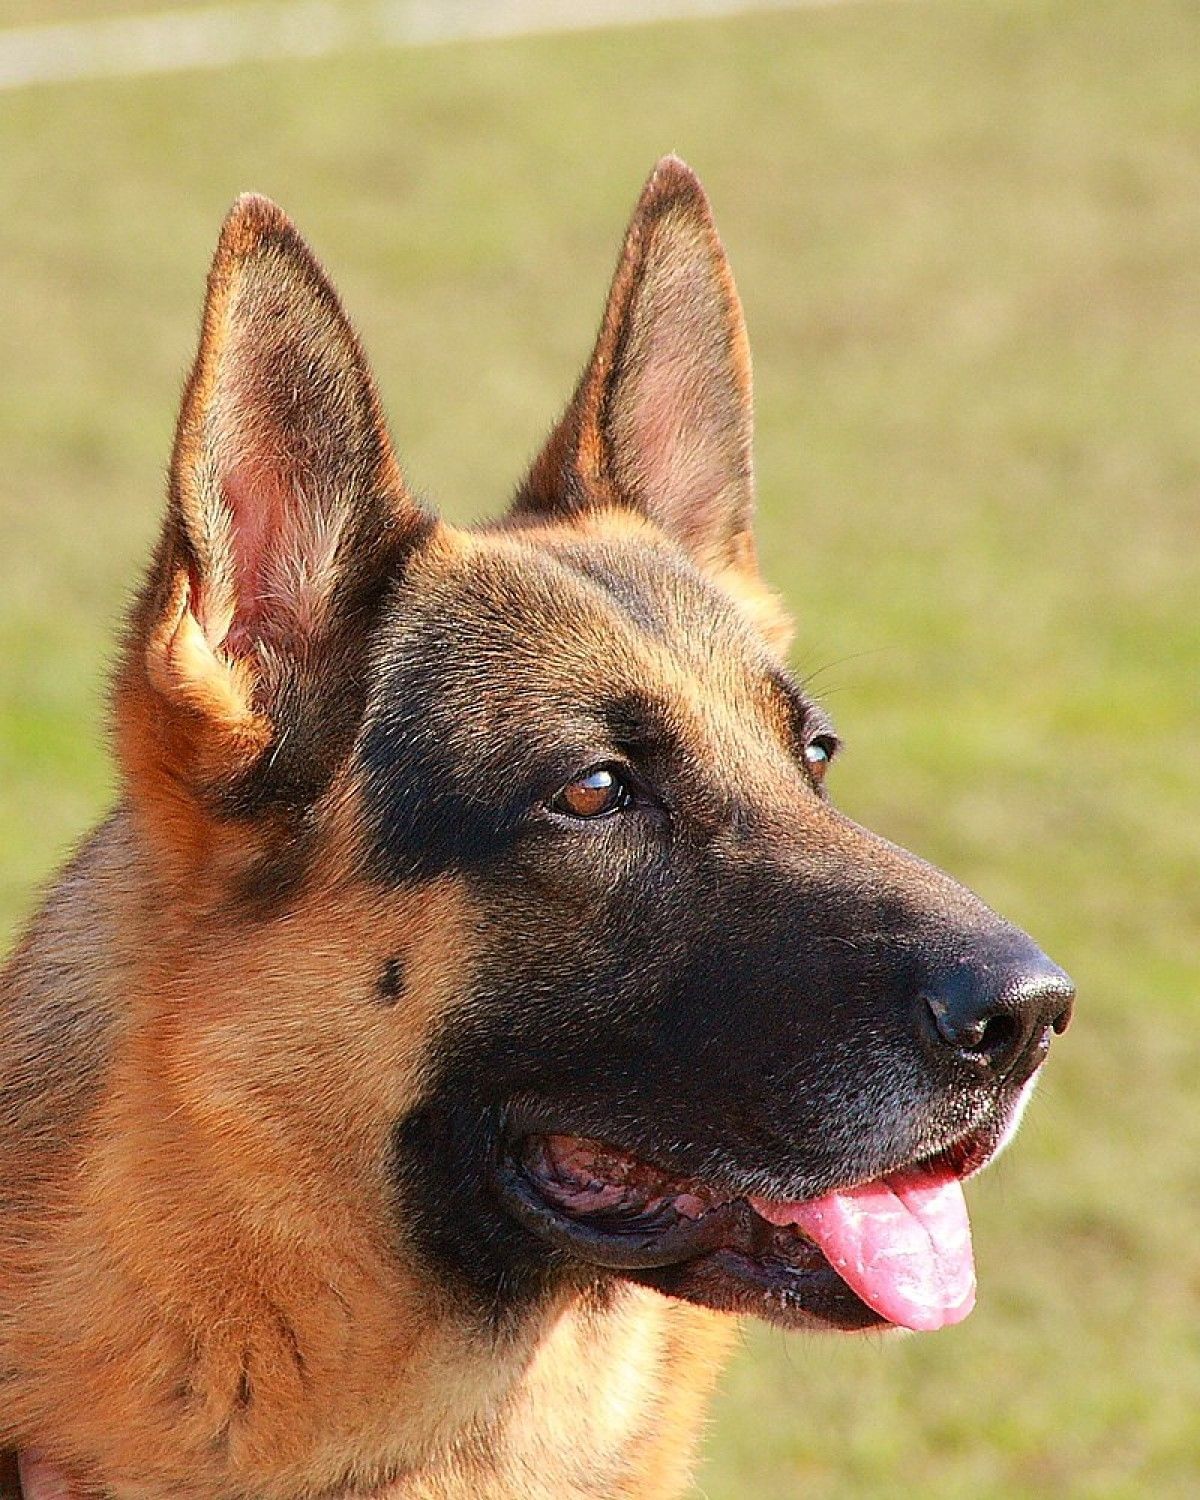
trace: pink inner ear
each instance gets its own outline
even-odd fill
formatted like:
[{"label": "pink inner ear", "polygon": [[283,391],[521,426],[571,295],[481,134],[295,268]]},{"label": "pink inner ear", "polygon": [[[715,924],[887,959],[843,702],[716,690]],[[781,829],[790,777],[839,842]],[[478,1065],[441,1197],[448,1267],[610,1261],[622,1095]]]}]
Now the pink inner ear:
[{"label": "pink inner ear", "polygon": [[714,512],[736,470],[735,431],[727,392],[716,373],[705,368],[702,354],[655,330],[645,364],[637,377],[628,419],[627,444],[645,500],[664,525],[688,541],[712,534],[715,540],[722,540],[727,518]]},{"label": "pink inner ear", "polygon": [[679,399],[679,373],[668,361],[658,361],[643,375],[638,392],[639,401],[634,413],[633,427],[644,477],[660,490],[670,471],[678,445],[680,420]]},{"label": "pink inner ear", "polygon": [[747,392],[741,381],[738,310],[721,278],[714,248],[693,224],[668,220],[657,231],[627,319],[627,332],[609,408],[611,452],[616,478],[664,529],[705,560],[722,561],[749,505],[746,453],[750,421]]},{"label": "pink inner ear", "polygon": [[717,476],[706,473],[711,460],[709,435],[704,426],[703,396],[694,370],[680,357],[654,359],[641,378],[631,425],[640,461],[641,476],[651,493],[670,512],[680,504],[703,504],[718,487]]},{"label": "pink inner ear", "polygon": [[246,654],[261,635],[264,618],[270,606],[266,588],[271,553],[286,533],[290,518],[289,491],[277,472],[266,465],[243,458],[224,477],[222,491],[231,516],[230,534],[233,566],[234,613],[225,644],[236,655]]}]

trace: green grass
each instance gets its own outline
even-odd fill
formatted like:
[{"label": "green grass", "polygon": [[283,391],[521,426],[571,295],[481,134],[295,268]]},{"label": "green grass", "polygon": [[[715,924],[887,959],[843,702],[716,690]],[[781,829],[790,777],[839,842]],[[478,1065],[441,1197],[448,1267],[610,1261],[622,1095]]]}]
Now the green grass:
[{"label": "green grass", "polygon": [[851,747],[833,782],[847,810],[952,869],[1040,938],[1079,980],[1081,1003],[1012,1155],[972,1189],[981,1280],[980,1309],[960,1330],[885,1344],[750,1335],[718,1402],[699,1492],[714,1500],[804,1497],[1169,1496],[1195,1493],[1200,1442],[1200,963],[1200,372],[1199,12],[1191,0],[916,0],[711,23],[90,85],[0,97],[0,733],[0,929],[11,932],[64,851],[106,803],[101,684],[122,604],[155,529],[176,397],[194,337],[203,273],[219,219],[236,190],[255,186],[283,201],[333,269],[371,348],[410,473],[459,518],[497,507],[563,398],[588,346],[624,217],[654,157],[677,148],[706,178],[740,279],[756,353],[765,565],[800,616],[796,663],[824,690]]}]

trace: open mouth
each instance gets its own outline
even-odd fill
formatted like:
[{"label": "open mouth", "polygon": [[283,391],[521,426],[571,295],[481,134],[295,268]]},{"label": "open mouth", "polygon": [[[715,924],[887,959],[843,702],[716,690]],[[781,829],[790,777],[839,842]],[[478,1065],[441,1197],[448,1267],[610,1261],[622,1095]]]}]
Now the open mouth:
[{"label": "open mouth", "polygon": [[561,1134],[526,1135],[501,1161],[496,1179],[505,1206],[526,1228],[573,1257],[672,1295],[725,1311],[754,1314],[784,1325],[852,1329],[893,1326],[927,1331],[960,1322],[975,1305],[975,1281],[971,1234],[961,1182],[993,1157],[1005,1132],[997,1127],[973,1133],[936,1154],[876,1178],[799,1202],[721,1190],[700,1180],[677,1177],[605,1142]]}]

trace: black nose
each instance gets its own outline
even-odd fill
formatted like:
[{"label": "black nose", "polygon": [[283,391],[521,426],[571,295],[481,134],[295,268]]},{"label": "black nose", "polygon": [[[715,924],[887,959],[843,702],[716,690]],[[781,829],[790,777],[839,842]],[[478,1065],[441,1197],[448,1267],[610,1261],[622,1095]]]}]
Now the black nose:
[{"label": "black nose", "polygon": [[975,1077],[986,1075],[1021,1083],[1031,1076],[1048,1052],[1052,1033],[1062,1033],[1071,1019],[1075,991],[1071,978],[1022,935],[1017,934],[996,945],[983,944],[979,953],[929,973],[918,1000],[918,1023],[928,1046],[939,1062],[955,1060],[959,1068],[968,1067]]}]

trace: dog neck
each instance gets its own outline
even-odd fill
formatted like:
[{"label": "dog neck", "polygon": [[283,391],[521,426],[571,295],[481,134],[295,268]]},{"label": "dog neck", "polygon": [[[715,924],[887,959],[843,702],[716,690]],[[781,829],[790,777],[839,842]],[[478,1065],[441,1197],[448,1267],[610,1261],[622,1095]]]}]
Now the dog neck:
[{"label": "dog neck", "polygon": [[0,1042],[14,1101],[6,1150],[14,1209],[0,1221],[0,1353],[6,1368],[30,1372],[7,1386],[0,1444],[74,1456],[93,1492],[134,1500],[157,1496],[276,1500],[315,1495],[407,1500],[613,1494],[636,1453],[639,1478],[661,1471],[662,1483],[638,1494],[672,1494],[682,1485],[702,1406],[733,1330],[730,1322],[625,1285],[601,1300],[572,1293],[539,1307],[503,1333],[397,1255],[393,1227],[362,1213],[362,1174],[376,1169],[345,1131],[308,1132],[320,1150],[334,1136],[339,1161],[309,1157],[283,1125],[276,1136],[212,1088],[189,1094],[161,1064],[169,1049],[138,1021],[139,996],[168,979],[173,939],[149,908],[132,914],[122,894],[135,885],[136,843],[120,814],[102,829],[67,872],[5,973]]},{"label": "dog neck", "polygon": [[[566,1495],[600,1498],[629,1493],[656,1500],[682,1493],[704,1405],[732,1333],[732,1320],[718,1320],[632,1287],[604,1309],[577,1303],[563,1309],[526,1352],[520,1368],[510,1350],[508,1388],[463,1424],[462,1386],[488,1364],[477,1356],[444,1381],[443,1405],[456,1409],[453,1434],[421,1452],[400,1453],[394,1434],[411,1426],[412,1405],[423,1404],[419,1392],[409,1389],[409,1404],[388,1402],[380,1442],[391,1454],[370,1453],[370,1422],[303,1449],[276,1431],[279,1450],[258,1474],[244,1461],[253,1426],[247,1419],[238,1438],[243,1451],[215,1463],[209,1450],[157,1449],[144,1430],[122,1427],[119,1479],[99,1479],[105,1469],[88,1465],[90,1478],[74,1480],[65,1471],[33,1458],[21,1468],[22,1500],[144,1500],[148,1497],[291,1497],[320,1494],[324,1500],[557,1500]],[[347,1453],[361,1450],[353,1472],[346,1474]]]}]

